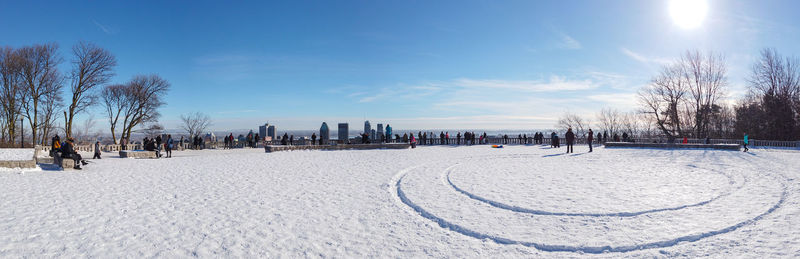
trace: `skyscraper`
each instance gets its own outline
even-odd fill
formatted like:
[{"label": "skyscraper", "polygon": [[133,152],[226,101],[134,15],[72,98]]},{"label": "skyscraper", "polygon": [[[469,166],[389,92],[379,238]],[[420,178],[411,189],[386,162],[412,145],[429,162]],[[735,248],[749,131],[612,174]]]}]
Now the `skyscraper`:
[{"label": "skyscraper", "polygon": [[325,122],[323,122],[320,128],[320,130],[319,137],[321,141],[322,139],[322,143],[327,143],[326,141],[330,139],[329,129],[327,123]]},{"label": "skyscraper", "polygon": [[267,136],[271,137],[272,140],[276,140],[277,138],[277,134],[276,127],[273,125],[269,125],[267,129]]},{"label": "skyscraper", "polygon": [[364,122],[364,129],[363,133],[370,134],[371,134],[371,125],[369,121],[368,120]]},{"label": "skyscraper", "polygon": [[269,123],[265,123],[264,125],[260,126],[259,127],[259,136],[262,138],[266,137],[268,134],[267,135],[267,130],[269,126]]},{"label": "skyscraper", "polygon": [[339,123],[338,126],[338,142],[344,144],[348,143],[349,141],[349,127],[348,123]]},{"label": "skyscraper", "polygon": [[380,123],[378,124],[377,125],[377,133],[375,137],[378,138],[382,138],[383,134],[384,136],[384,130],[383,125],[384,124]]}]

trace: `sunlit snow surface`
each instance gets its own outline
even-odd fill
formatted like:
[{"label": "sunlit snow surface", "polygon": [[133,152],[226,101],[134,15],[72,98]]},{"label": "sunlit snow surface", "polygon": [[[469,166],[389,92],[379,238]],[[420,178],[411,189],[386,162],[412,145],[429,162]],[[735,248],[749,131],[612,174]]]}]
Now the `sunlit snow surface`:
[{"label": "sunlit snow surface", "polygon": [[572,154],[542,146],[507,146],[503,149],[475,146],[471,147],[425,147],[409,150],[264,152],[260,149],[226,151],[216,150],[175,152],[175,158],[152,160],[120,159],[110,153],[79,171],[56,171],[0,172],[0,257],[98,256],[151,257],[199,256],[204,257],[260,257],[269,256],[306,257],[330,256],[347,257],[575,257],[708,256],[719,257],[800,257],[800,152],[784,150],[755,150],[751,153],[703,150],[598,149],[588,154],[582,145]]}]

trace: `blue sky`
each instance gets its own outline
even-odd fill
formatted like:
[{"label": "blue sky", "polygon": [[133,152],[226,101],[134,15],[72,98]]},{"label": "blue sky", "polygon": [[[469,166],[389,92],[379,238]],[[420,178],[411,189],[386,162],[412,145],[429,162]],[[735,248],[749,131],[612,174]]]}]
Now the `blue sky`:
[{"label": "blue sky", "polygon": [[[663,65],[688,50],[715,51],[726,55],[729,72],[730,101],[744,94],[746,76],[760,49],[771,46],[786,55],[800,55],[799,1],[708,1],[708,11],[700,27],[688,29],[677,26],[668,9],[668,1],[288,1],[280,2],[170,1],[1,1],[0,6],[0,45],[18,46],[57,41],[67,62],[70,47],[82,39],[109,49],[119,59],[114,82],[124,82],[139,73],[156,73],[173,83],[160,122],[175,129],[180,114],[198,111],[211,115],[218,130],[252,128],[267,121],[283,129],[315,129],[324,121],[334,125],[342,121],[361,126],[363,119],[391,124],[396,128],[499,128],[516,129],[553,127],[558,116],[567,111],[591,118],[604,106],[633,111],[637,106],[635,94]],[[106,127],[101,109],[95,110],[98,127]]]}]

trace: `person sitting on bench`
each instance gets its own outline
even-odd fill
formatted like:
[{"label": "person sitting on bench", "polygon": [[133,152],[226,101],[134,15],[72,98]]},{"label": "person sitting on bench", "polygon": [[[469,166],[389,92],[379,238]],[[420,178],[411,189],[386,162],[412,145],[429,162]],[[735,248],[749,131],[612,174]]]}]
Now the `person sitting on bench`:
[{"label": "person sitting on bench", "polygon": [[73,138],[68,138],[67,140],[61,148],[61,157],[64,158],[71,158],[74,162],[74,167],[72,168],[79,170],[81,169],[80,164],[84,165],[88,164],[87,162],[82,159],[81,155],[77,153],[74,149]]}]

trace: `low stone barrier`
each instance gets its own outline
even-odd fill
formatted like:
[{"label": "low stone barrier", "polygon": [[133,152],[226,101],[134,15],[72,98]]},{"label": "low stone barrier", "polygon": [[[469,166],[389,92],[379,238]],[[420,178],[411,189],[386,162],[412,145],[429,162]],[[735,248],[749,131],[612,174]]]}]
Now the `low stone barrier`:
[{"label": "low stone barrier", "polygon": [[282,151],[305,150],[360,150],[383,149],[406,149],[410,148],[410,144],[402,143],[393,143],[391,144],[355,144],[333,145],[299,145],[295,146],[289,145],[269,145],[265,146],[265,152],[269,153],[274,152]]},{"label": "low stone barrier", "polygon": [[673,149],[706,149],[729,150],[740,150],[740,145],[736,144],[687,144],[665,143],[644,143],[622,142],[606,142],[604,147],[611,148],[650,148]]},{"label": "low stone barrier", "polygon": [[0,167],[9,168],[35,168],[36,166],[36,161],[33,159],[29,160],[19,161],[0,161]]},{"label": "low stone barrier", "polygon": [[[25,157],[25,153],[21,153],[23,157],[14,157],[16,156],[6,157],[10,160],[0,160],[0,167],[7,168],[36,168],[36,157],[37,153],[35,149],[27,149],[27,151],[33,151],[31,157]],[[25,149],[14,149],[17,150],[21,150],[26,151]]]},{"label": "low stone barrier", "polygon": [[140,151],[124,150],[120,150],[119,153],[120,158],[157,158],[156,156],[156,152],[154,151]]}]

